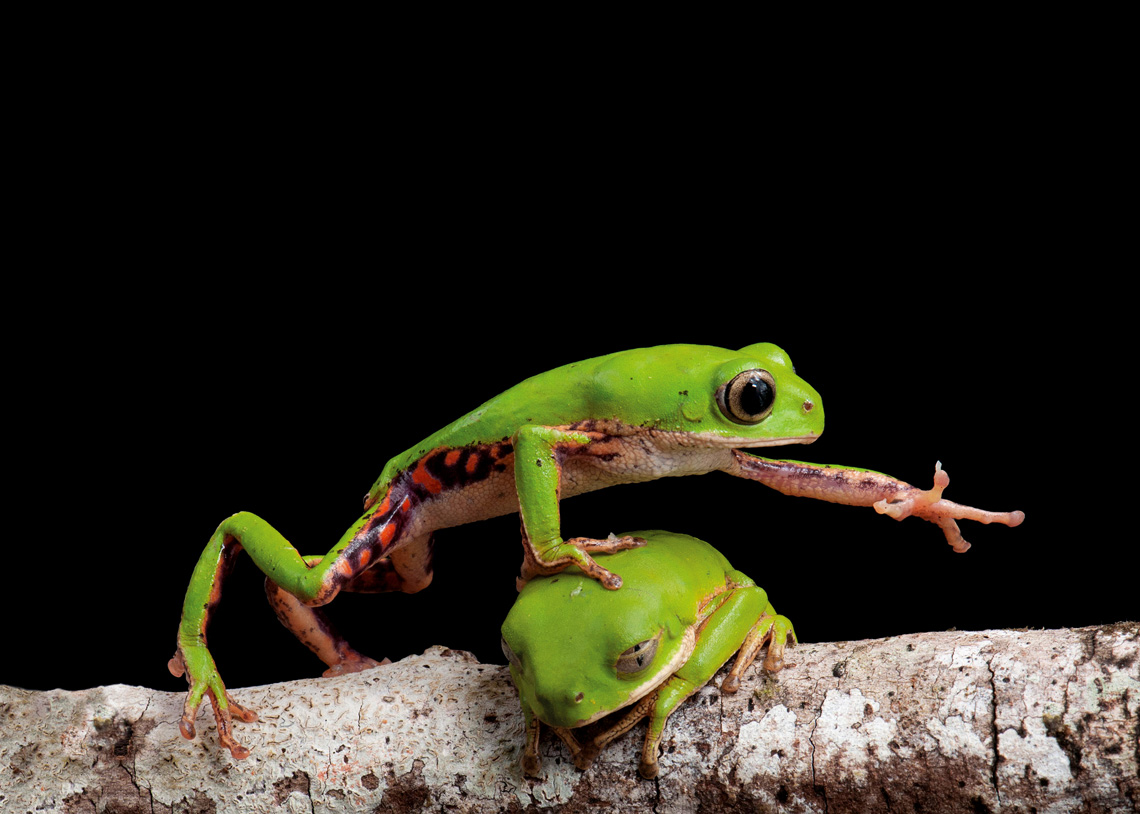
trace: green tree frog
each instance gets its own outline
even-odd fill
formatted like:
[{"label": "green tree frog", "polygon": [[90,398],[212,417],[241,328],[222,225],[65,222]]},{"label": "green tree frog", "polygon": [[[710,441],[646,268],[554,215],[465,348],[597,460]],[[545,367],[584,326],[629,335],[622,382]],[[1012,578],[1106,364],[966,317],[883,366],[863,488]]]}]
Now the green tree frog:
[{"label": "green tree frog", "polygon": [[318,609],[340,592],[419,591],[431,583],[433,531],[518,511],[522,517],[523,559],[520,583],[573,566],[608,589],[619,589],[622,578],[596,562],[592,555],[639,547],[644,541],[632,536],[609,540],[561,536],[559,499],[614,485],[718,470],[760,482],[787,494],[875,508],[900,519],[912,514],[939,524],[955,549],[965,550],[955,517],[1017,525],[1021,513],[989,513],[941,500],[946,473],[936,473],[935,487],[927,492],[882,474],[859,469],[759,458],[751,450],[779,445],[812,443],[824,429],[823,409],[816,391],[795,374],[789,356],[773,344],[755,344],[738,350],[696,345],[670,345],[618,352],[559,367],[520,382],[390,460],[365,497],[363,513],[325,554],[303,555],[265,520],[246,511],[230,516],[217,527],[195,567],[185,599],[171,673],[188,677],[189,689],[179,729],[186,738],[194,738],[194,722],[203,697],[210,698],[221,744],[237,759],[249,754],[233,737],[232,717],[249,722],[257,716],[230,699],[206,643],[207,624],[235,555],[244,549],[267,578],[267,593],[280,621],[329,666],[326,675],[366,669],[378,664],[349,646]]},{"label": "green tree frog", "polygon": [[[785,644],[796,637],[790,620],[775,613],[764,591],[708,543],[689,536],[662,531],[645,531],[632,534],[648,541],[647,548],[624,550],[605,557],[605,567],[624,578],[621,591],[609,591],[574,567],[556,575],[531,579],[523,588],[502,626],[502,644],[521,702],[526,723],[526,743],[521,761],[525,775],[540,775],[539,741],[541,724],[546,724],[567,744],[579,769],[586,769],[602,748],[647,716],[649,720],[639,767],[642,777],[653,778],[658,774],[658,748],[667,718],[685,699],[705,685],[736,651],[739,655],[720,688],[732,693],[765,642],[770,644],[764,667],[772,672],[781,669]],[[628,711],[582,742],[573,731],[628,707]]]}]

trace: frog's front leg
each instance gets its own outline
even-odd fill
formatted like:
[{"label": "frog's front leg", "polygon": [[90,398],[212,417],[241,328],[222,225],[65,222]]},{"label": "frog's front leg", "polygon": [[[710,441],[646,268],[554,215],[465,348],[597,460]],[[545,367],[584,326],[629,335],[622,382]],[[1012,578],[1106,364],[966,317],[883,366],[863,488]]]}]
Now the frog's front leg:
[{"label": "frog's front leg", "polygon": [[590,553],[609,553],[645,545],[644,539],[632,537],[601,539],[577,537],[565,541],[561,536],[559,504],[562,490],[563,463],[572,455],[606,454],[598,448],[609,440],[601,433],[546,426],[526,426],[516,433],[514,445],[514,469],[522,522],[524,561],[518,587],[536,576],[556,573],[573,564],[608,589],[621,588],[621,578],[596,563]]},{"label": "frog's front leg", "polygon": [[591,739],[583,743],[578,740],[573,729],[555,726],[549,726],[566,745],[577,768],[583,771],[589,769],[595,759],[606,746],[627,732],[648,715],[653,715],[657,694],[652,693],[642,698],[626,709],[625,713],[606,729],[598,733]]},{"label": "frog's front leg", "polygon": [[874,507],[877,512],[900,520],[912,515],[933,522],[942,529],[948,542],[956,552],[964,552],[971,546],[961,535],[956,519],[968,519],[987,524],[998,523],[1013,527],[1025,520],[1023,511],[993,512],[962,505],[940,498],[949,481],[948,474],[937,465],[931,490],[922,490],[910,484],[873,471],[847,467],[819,465],[795,461],[766,459],[733,449],[732,464],[724,470],[730,474],[758,481],[788,495],[809,497],[842,504]]}]

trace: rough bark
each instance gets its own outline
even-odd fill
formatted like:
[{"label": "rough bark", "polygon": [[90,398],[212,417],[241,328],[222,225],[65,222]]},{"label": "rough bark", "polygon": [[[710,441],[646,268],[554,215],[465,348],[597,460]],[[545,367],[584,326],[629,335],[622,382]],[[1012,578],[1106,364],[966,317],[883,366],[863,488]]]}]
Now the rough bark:
[{"label": "rough bark", "polygon": [[183,695],[118,685],[77,692],[34,692],[0,686],[0,809],[7,811],[129,812],[364,811],[753,811],[826,812],[1136,811],[1140,801],[1138,719],[1140,715],[1140,624],[1053,631],[946,632],[867,641],[799,645],[790,651],[788,667],[773,678],[754,667],[735,696],[708,685],[673,716],[666,730],[659,778],[640,781],[635,767],[644,723],[613,745],[584,773],[574,769],[561,742],[544,737],[542,781],[524,779],[518,766],[524,727],[506,667],[477,664],[469,654],[441,648],[360,674],[235,690],[236,699],[260,712],[261,722],[239,726],[239,739],[253,750],[249,760],[235,761],[221,748],[204,709],[196,741],[185,741],[177,731]]}]

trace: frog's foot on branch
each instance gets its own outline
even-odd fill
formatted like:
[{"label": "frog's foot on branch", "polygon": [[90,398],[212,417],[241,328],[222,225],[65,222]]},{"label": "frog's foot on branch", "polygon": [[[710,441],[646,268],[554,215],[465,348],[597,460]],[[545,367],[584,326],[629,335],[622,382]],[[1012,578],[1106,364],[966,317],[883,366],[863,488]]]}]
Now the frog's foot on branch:
[{"label": "frog's foot on branch", "polygon": [[629,536],[617,537],[612,532],[607,539],[577,537],[555,543],[539,555],[529,541],[524,538],[524,560],[520,577],[516,581],[516,588],[520,591],[531,578],[559,573],[572,564],[577,567],[587,576],[596,580],[609,590],[616,590],[622,586],[622,578],[599,565],[590,554],[611,554],[621,550],[646,546],[646,539]]},{"label": "frog's foot on branch", "polygon": [[766,671],[774,673],[782,669],[784,665],[784,653],[789,640],[794,644],[798,642],[792,623],[787,617],[776,614],[769,604],[768,611],[762,615],[743,642],[733,666],[721,685],[722,692],[733,693],[738,690],[741,679],[764,645],[768,643],[768,653],[763,665]]},{"label": "frog's foot on branch", "polygon": [[[608,745],[631,729],[644,718],[652,714],[656,703],[657,693],[650,693],[620,713],[614,713],[617,719],[607,718],[608,725],[584,742],[579,740],[572,729],[554,726],[549,726],[563,741],[569,749],[576,768],[583,770],[588,770],[597,757]],[[642,764],[642,773],[648,780],[656,775],[656,754],[660,731],[655,738],[649,732],[643,749]],[[652,766],[651,774],[645,774],[647,764]]]},{"label": "frog's foot on branch", "polygon": [[971,544],[964,539],[956,523],[956,519],[970,519],[984,524],[998,523],[1013,527],[1018,525],[1025,519],[1022,511],[1004,512],[992,512],[961,505],[941,498],[942,492],[949,483],[949,477],[938,461],[935,471],[933,488],[924,491],[910,485],[895,495],[877,501],[872,505],[877,512],[901,520],[912,515],[928,520],[942,528],[949,544],[959,553],[967,551]]},{"label": "frog's foot on branch", "polygon": [[329,667],[322,673],[322,677],[333,677],[358,672],[392,663],[388,657],[378,661],[357,652],[353,651],[355,655],[347,658],[336,664]]},{"label": "frog's foot on branch", "polygon": [[168,668],[175,677],[185,674],[190,685],[179,726],[180,734],[189,741],[195,737],[195,720],[204,695],[208,695],[213,710],[220,744],[236,759],[243,759],[249,756],[250,750],[237,742],[232,733],[232,721],[235,717],[246,724],[258,721],[256,713],[234,701],[225,688],[207,650],[204,659],[192,659],[204,665],[207,660],[210,666],[203,677],[195,678],[195,670],[189,670],[183,652],[181,647],[168,663]]},{"label": "frog's foot on branch", "polygon": [[588,742],[584,744],[579,742],[572,729],[558,726],[548,725],[551,730],[561,739],[571,753],[571,758],[577,768],[584,771],[589,768],[596,757],[600,753],[600,749]]}]

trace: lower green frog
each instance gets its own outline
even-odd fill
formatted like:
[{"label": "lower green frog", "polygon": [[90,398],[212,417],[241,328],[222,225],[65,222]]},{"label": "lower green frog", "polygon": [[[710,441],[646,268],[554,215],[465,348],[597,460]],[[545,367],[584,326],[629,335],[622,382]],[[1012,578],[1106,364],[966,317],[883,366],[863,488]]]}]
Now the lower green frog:
[{"label": "lower green frog", "polygon": [[[605,567],[623,579],[621,591],[609,591],[574,567],[560,574],[532,579],[524,586],[502,627],[502,643],[526,720],[526,744],[521,761],[525,775],[540,775],[539,738],[543,723],[567,744],[579,769],[587,769],[601,749],[646,717],[650,718],[639,765],[641,776],[652,779],[658,772],[658,750],[667,718],[683,701],[707,683],[735,652],[736,661],[721,685],[722,692],[735,692],[743,675],[765,643],[769,645],[764,667],[771,672],[781,669],[786,641],[796,638],[791,622],[774,611],[765,592],[708,543],[690,536],[662,531],[637,531],[630,535],[649,541],[648,547],[624,550],[604,557]],[[628,712],[584,742],[573,731],[626,708]]]}]

